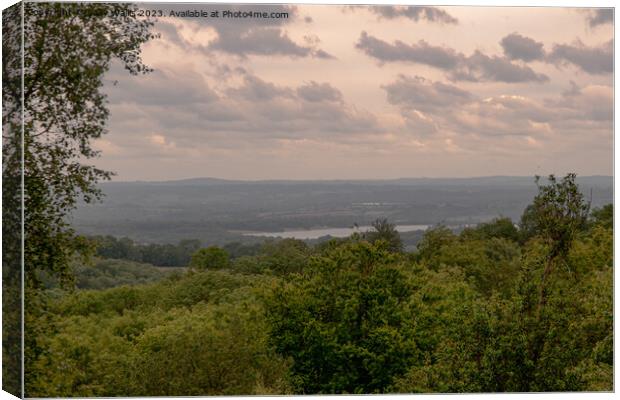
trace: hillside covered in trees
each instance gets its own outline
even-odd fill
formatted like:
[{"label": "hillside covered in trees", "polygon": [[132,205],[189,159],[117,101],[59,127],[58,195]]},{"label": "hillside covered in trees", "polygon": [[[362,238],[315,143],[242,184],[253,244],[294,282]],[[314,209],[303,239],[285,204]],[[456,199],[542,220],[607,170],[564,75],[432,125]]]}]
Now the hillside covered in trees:
[{"label": "hillside covered in trees", "polygon": [[[416,251],[404,253],[398,232],[387,221],[379,221],[374,231],[311,246],[297,240],[270,241],[248,253],[233,256],[221,247],[198,248],[190,258],[187,270],[167,276],[145,277],[146,283],[127,285],[125,281],[97,286],[115,261],[99,261],[92,270],[90,287],[114,287],[102,290],[50,288],[41,298],[49,312],[37,323],[38,356],[32,365],[26,393],[34,397],[352,393],[498,392],[613,390],[613,266],[613,206],[591,210],[570,175],[561,180],[539,181],[539,192],[516,225],[505,217],[455,233],[441,225],[426,231]],[[80,267],[78,282],[88,268]]]}]

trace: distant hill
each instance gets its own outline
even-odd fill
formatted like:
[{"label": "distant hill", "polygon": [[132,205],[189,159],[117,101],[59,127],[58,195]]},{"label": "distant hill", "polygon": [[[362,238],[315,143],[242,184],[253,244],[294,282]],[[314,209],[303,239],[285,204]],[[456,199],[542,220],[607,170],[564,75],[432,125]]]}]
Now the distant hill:
[{"label": "distant hill", "polygon": [[[386,218],[397,224],[468,224],[486,221],[498,216],[505,216],[517,221],[538,190],[533,177],[505,176],[466,178],[404,178],[391,180],[265,181],[239,181],[210,178],[197,178],[173,181],[149,182],[109,182],[101,185],[105,197],[102,203],[78,206],[72,221],[79,232],[93,235],[108,234],[116,236],[128,236],[140,242],[170,243],[185,239],[199,239],[208,244],[222,244],[234,241],[251,242],[259,239],[242,236],[243,231],[273,232],[282,230],[333,227],[349,227],[354,224],[367,225],[377,218]],[[593,207],[613,202],[613,178],[609,176],[587,176],[576,179],[587,198],[592,195]]]},{"label": "distant hill", "polygon": [[[105,182],[101,185],[132,185],[136,184],[153,185],[162,186],[160,185],[182,186],[191,185],[195,186],[210,185],[253,184],[292,184],[296,185],[321,184],[385,185],[495,185],[493,184],[502,185],[506,184],[517,185],[532,185],[535,179],[531,176],[483,176],[481,177],[451,178],[431,178],[423,177],[409,178],[354,180],[349,179],[323,180],[233,180],[208,177],[201,177],[176,180],[152,181],[127,181]],[[613,176],[593,175],[595,176],[578,176],[576,181],[580,184],[592,185],[593,184],[600,185],[613,184]]]}]

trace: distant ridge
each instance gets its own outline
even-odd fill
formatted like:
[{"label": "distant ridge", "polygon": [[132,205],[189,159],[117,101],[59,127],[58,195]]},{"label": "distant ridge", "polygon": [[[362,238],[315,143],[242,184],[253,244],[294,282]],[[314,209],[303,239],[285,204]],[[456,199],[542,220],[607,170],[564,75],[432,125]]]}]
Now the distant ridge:
[{"label": "distant ridge", "polygon": [[[80,204],[71,221],[81,234],[124,236],[147,243],[176,243],[184,239],[199,239],[205,243],[221,245],[228,243],[255,240],[244,236],[242,232],[277,232],[326,228],[345,228],[355,225],[369,225],[377,218],[387,218],[398,225],[475,224],[501,216],[518,221],[524,210],[537,193],[534,176],[488,176],[467,178],[405,178],[385,180],[280,180],[247,181],[219,179],[210,177],[154,182],[114,182],[101,184],[104,200],[94,204]],[[613,179],[609,176],[587,176],[578,178],[581,190],[592,201],[593,209],[613,202]]]},{"label": "distant ridge", "polygon": [[[494,176],[468,177],[462,178],[432,178],[426,177],[383,179],[325,179],[303,180],[281,179],[249,180],[237,180],[206,177],[189,178],[176,180],[150,181],[115,181],[101,183],[105,185],[125,185],[129,184],[148,185],[177,186],[232,185],[245,184],[343,184],[384,185],[486,185],[499,185],[503,184],[518,185],[534,185],[534,176],[504,176],[498,175]],[[613,176],[599,175],[577,176],[577,183],[590,184],[613,184]]]}]

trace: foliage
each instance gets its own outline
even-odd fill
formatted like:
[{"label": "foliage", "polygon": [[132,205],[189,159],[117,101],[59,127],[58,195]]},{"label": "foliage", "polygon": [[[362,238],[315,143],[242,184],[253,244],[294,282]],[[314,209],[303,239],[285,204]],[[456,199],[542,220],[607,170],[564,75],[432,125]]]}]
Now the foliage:
[{"label": "foliage", "polygon": [[284,239],[280,240],[268,240],[261,246],[257,255],[253,256],[244,256],[240,257],[233,262],[232,268],[236,271],[253,274],[265,274],[286,275],[303,271],[308,264],[308,260],[311,254],[311,250],[303,241],[295,239]]},{"label": "foliage", "polygon": [[539,192],[525,214],[526,220],[522,225],[534,230],[536,234],[552,245],[550,258],[558,256],[565,256],[577,232],[584,229],[589,211],[590,204],[585,201],[583,196],[575,182],[576,174],[569,174],[559,182],[553,174],[548,177],[548,185],[541,185],[539,176],[535,177]]},{"label": "foliage", "polygon": [[[11,178],[4,181],[11,200],[21,194],[21,179],[15,179],[23,173],[24,228],[24,278],[28,293],[25,300],[26,364],[31,365],[42,351],[33,339],[43,327],[46,300],[37,298],[42,288],[39,278],[42,271],[53,276],[66,288],[74,284],[70,266],[76,253],[88,256],[93,251],[87,242],[77,236],[66,220],[79,200],[89,203],[98,199],[101,194],[95,183],[112,175],[86,162],[99,155],[90,142],[106,133],[105,125],[108,114],[105,94],[102,90],[104,74],[115,59],[132,74],[148,72],[140,57],[141,45],[154,36],[149,31],[152,21],[123,17],[121,13],[133,10],[134,6],[118,3],[53,3],[25,2],[3,12],[3,175]],[[26,379],[34,379],[26,368]]]},{"label": "foliage", "polygon": [[281,284],[268,299],[268,318],[272,327],[271,338],[279,354],[293,359],[291,370],[293,387],[297,393],[375,393],[385,391],[395,375],[404,373],[417,354],[415,343],[409,335],[409,317],[406,301],[411,289],[404,274],[398,266],[389,264],[394,261],[386,246],[379,247],[363,242],[337,248],[331,254],[313,259],[308,269],[288,283]]},{"label": "foliage", "polygon": [[590,207],[590,203],[585,202],[584,197],[575,182],[576,174],[567,174],[559,183],[553,174],[549,176],[547,185],[540,185],[540,177],[536,175],[536,182],[539,192],[535,197],[531,205],[528,224],[533,228],[537,237],[544,241],[548,249],[540,287],[539,311],[547,302],[547,283],[556,267],[565,264],[565,259],[578,232],[583,231],[586,227]]},{"label": "foliage", "polygon": [[442,248],[449,245],[457,240],[457,236],[448,228],[440,225],[434,228],[427,230],[423,238],[417,246],[417,256],[423,259],[431,259],[440,252]]},{"label": "foliage", "polygon": [[605,228],[612,229],[613,227],[613,204],[608,204],[602,207],[592,210],[591,214],[592,220],[593,225],[600,225]]},{"label": "foliage", "polygon": [[246,244],[238,242],[230,242],[223,246],[223,249],[227,251],[230,254],[231,258],[237,258],[245,256],[254,256],[260,253],[262,245],[258,243],[252,244]]},{"label": "foliage", "polygon": [[519,231],[511,219],[503,217],[504,218],[497,218],[490,222],[480,224],[474,228],[466,228],[462,234],[463,235],[481,239],[500,238],[516,242],[520,239]]},{"label": "foliage", "polygon": [[23,373],[22,364],[22,298],[23,294],[22,287],[22,208],[21,161],[22,153],[21,142],[21,111],[9,106],[8,91],[12,90],[15,102],[21,98],[21,81],[7,79],[8,70],[19,70],[21,66],[21,2],[5,9],[2,13],[2,61],[3,65],[2,80],[3,99],[2,108],[2,244],[2,389],[18,397],[23,397],[22,386]]},{"label": "foliage", "polygon": [[502,238],[493,237],[485,240],[472,238],[469,232],[464,232],[459,236],[454,238],[450,245],[441,245],[432,253],[423,250],[419,262],[431,269],[436,270],[446,266],[457,266],[463,269],[466,278],[483,294],[489,295],[495,292],[507,296],[515,281],[520,265],[520,249],[516,243]]},{"label": "foliage", "polygon": [[394,224],[390,223],[387,219],[377,219],[372,224],[373,230],[368,230],[363,237],[371,243],[376,243],[380,240],[385,241],[388,245],[389,250],[392,252],[398,253],[403,251],[403,243],[399,234]]},{"label": "foliage", "polygon": [[222,303],[231,300],[236,292],[241,288],[258,286],[270,284],[273,278],[262,276],[246,276],[223,271],[208,271],[204,272],[190,273],[180,277],[174,275],[154,284],[147,285],[123,286],[101,291],[95,290],[80,291],[71,296],[65,298],[57,304],[58,313],[76,315],[103,314],[107,315],[122,314],[128,310],[142,311],[157,308],[164,310],[181,307],[189,307],[200,302],[213,303]]},{"label": "foliage", "polygon": [[409,300],[414,329],[412,334],[420,351],[419,360],[410,367],[406,373],[396,378],[390,388],[391,392],[405,393],[454,392],[477,392],[484,391],[481,380],[480,365],[480,356],[486,342],[491,339],[486,326],[486,305],[489,300],[482,300],[477,292],[467,281],[461,268],[444,266],[434,270],[418,267],[412,280],[415,290]]},{"label": "foliage", "polygon": [[189,267],[199,270],[211,270],[227,268],[230,264],[229,256],[226,251],[216,246],[211,246],[211,247],[199,249],[192,256],[190,262]]},{"label": "foliage", "polygon": [[[135,263],[122,260],[97,260],[91,265],[78,264],[74,269],[76,279],[76,287],[80,289],[104,289],[126,285],[139,285],[153,282],[161,280],[170,275],[179,272],[172,268],[168,268],[164,269],[155,267],[149,264]],[[181,270],[181,268],[177,268],[176,270]]]},{"label": "foliage", "polygon": [[[455,233],[443,226],[428,230],[414,254],[394,252],[386,240],[369,241],[362,234],[310,246],[295,240],[269,241],[256,254],[237,257],[224,269],[191,270],[162,278],[154,283],[69,292],[54,288],[37,297],[46,313],[37,316],[36,340],[41,351],[29,367],[28,392],[35,396],[62,396],[231,395],[304,393],[374,393],[604,391],[613,390],[613,231],[598,216],[583,226],[563,212],[565,204],[556,194],[570,188],[570,180],[541,187],[532,207],[531,234],[526,242],[509,219],[500,219]],[[90,284],[106,284],[111,276],[119,280],[149,278],[151,269],[144,265],[106,259],[88,273],[101,272]],[[554,232],[564,232],[566,251],[549,258],[557,248]],[[569,227],[552,227],[541,222],[550,214]],[[576,218],[581,221],[586,206],[573,198],[570,203],[581,211]],[[549,273],[550,259],[556,267]]]},{"label": "foliage", "polygon": [[152,264],[153,265],[167,267],[184,267],[188,265],[193,253],[200,249],[201,245],[200,241],[188,239],[179,241],[177,245],[167,244],[139,244],[127,237],[117,238],[108,235],[106,236],[97,236],[88,238],[95,243],[97,255],[103,258],[120,259]]},{"label": "foliage", "polygon": [[[19,121],[11,120],[10,116],[23,112],[24,126],[23,130],[26,190],[26,278],[30,286],[37,286],[36,271],[45,270],[57,275],[66,283],[71,283],[69,263],[74,252],[83,250],[82,243],[76,242],[74,233],[64,220],[80,198],[86,202],[95,201],[101,194],[95,185],[101,179],[109,179],[110,173],[83,162],[98,155],[89,142],[106,133],[105,124],[108,114],[105,94],[102,90],[104,73],[109,69],[112,61],[117,59],[132,74],[148,72],[140,57],[140,46],[153,37],[149,32],[152,21],[120,17],[119,13],[131,10],[133,6],[117,3],[66,4],[62,3],[24,3],[24,40],[23,69],[24,103],[22,110],[19,88],[22,82],[21,55],[7,48],[12,58],[8,58],[3,69],[3,100],[5,111],[3,126],[11,128],[6,130],[14,134],[19,133]],[[8,24],[7,30],[20,29],[20,25]]]},{"label": "foliage", "polygon": [[256,301],[258,293],[270,285],[270,281],[262,279],[248,279],[242,276],[218,271],[189,274],[154,284],[119,288],[102,291],[85,291],[55,300],[50,308],[54,313],[56,331],[41,335],[47,351],[31,366],[36,372],[36,379],[29,382],[29,392],[36,396],[112,396],[262,394],[287,392],[287,361],[277,356],[267,344],[266,327],[261,303]]},{"label": "foliage", "polygon": [[[136,342],[136,353],[140,355],[134,362],[136,393],[153,395],[172,396],[181,393],[185,395],[216,395],[263,394],[270,391],[278,393],[287,392],[285,377],[287,362],[276,355],[266,344],[267,338],[265,334],[267,327],[259,306],[254,303],[244,302],[235,305],[224,304],[213,307],[202,304],[193,307],[191,311],[179,310],[171,321],[158,326],[141,335]],[[192,357],[188,360],[188,351],[192,353]]]}]

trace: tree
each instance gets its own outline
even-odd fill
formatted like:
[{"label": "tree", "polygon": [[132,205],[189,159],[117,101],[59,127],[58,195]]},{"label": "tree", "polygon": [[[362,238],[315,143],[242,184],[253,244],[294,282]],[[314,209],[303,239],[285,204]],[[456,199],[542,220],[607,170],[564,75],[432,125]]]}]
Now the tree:
[{"label": "tree", "polygon": [[609,229],[613,229],[613,204],[608,204],[603,207],[594,209],[591,214],[593,225],[599,225],[605,228]]},{"label": "tree", "polygon": [[376,219],[372,224],[374,231],[370,230],[364,234],[364,238],[370,242],[375,243],[381,240],[386,242],[390,251],[395,253],[399,253],[403,251],[403,244],[399,234],[394,224],[388,222],[388,219]]},{"label": "tree", "polygon": [[[600,318],[603,322],[583,338],[574,327],[579,321],[595,313],[585,309],[583,300],[588,296],[582,291],[592,284],[584,284],[581,274],[570,267],[570,256],[579,233],[585,231],[589,206],[575,182],[575,174],[569,174],[559,181],[553,175],[549,176],[547,184],[541,184],[540,177],[535,177],[539,192],[522,216],[521,226],[529,238],[523,247],[522,267],[513,298],[496,319],[500,323],[495,329],[498,347],[489,351],[495,366],[496,382],[504,382],[504,390],[519,391],[564,390],[579,390],[586,385],[585,364],[579,365],[594,346],[589,341],[604,343],[606,332],[604,318]],[[595,312],[607,312],[602,307]],[[594,277],[583,274],[587,279]],[[515,371],[511,375],[505,371]]]},{"label": "tree", "polygon": [[519,239],[519,231],[510,218],[496,218],[490,222],[480,224],[474,228],[468,228],[464,229],[461,235],[467,235],[482,239],[495,238],[502,238],[517,242]]},{"label": "tree", "polygon": [[591,203],[586,202],[575,181],[576,176],[573,172],[558,181],[554,175],[548,176],[548,185],[541,185],[539,176],[535,176],[539,192],[534,199],[531,205],[526,210],[526,221],[521,224],[526,226],[548,246],[545,268],[542,277],[540,296],[540,306],[544,305],[546,298],[546,283],[557,264],[564,261],[578,232],[585,229]]},{"label": "tree", "polygon": [[457,240],[457,236],[447,227],[440,225],[426,231],[421,241],[417,246],[417,256],[423,260],[431,260],[432,258],[440,253],[442,248],[451,244]]},{"label": "tree", "polygon": [[395,262],[396,257],[381,240],[376,246],[364,241],[335,247],[330,253],[313,258],[310,265],[301,274],[292,276],[290,280],[277,287],[267,300],[267,315],[271,328],[270,333],[271,341],[280,355],[292,358],[291,375],[292,383],[297,393],[374,393],[386,391],[395,377],[405,372],[416,359],[417,354],[415,342],[411,335],[409,310],[405,305],[412,289],[404,272]]},{"label": "tree", "polygon": [[[8,146],[15,146],[15,135],[21,135],[21,120],[14,117],[23,113],[24,164],[26,225],[26,278],[31,287],[37,286],[36,270],[46,270],[54,274],[65,283],[71,283],[68,261],[75,251],[83,250],[83,243],[75,241],[75,235],[66,222],[66,217],[80,199],[90,203],[102,195],[95,185],[100,179],[110,179],[111,173],[83,162],[98,155],[90,142],[106,133],[105,123],[109,114],[106,103],[106,94],[102,91],[104,75],[115,58],[133,75],[150,71],[143,63],[140,56],[141,45],[154,36],[149,31],[152,21],[120,16],[135,6],[117,3],[24,3],[24,37],[23,72],[24,102],[22,110],[20,87],[22,82],[21,53],[13,48],[15,44],[3,43],[9,54],[3,68],[3,100],[4,106],[3,125],[10,136],[6,142]],[[9,35],[20,28],[19,24],[10,24],[5,29]]]},{"label": "tree", "polygon": [[[65,288],[74,285],[69,263],[76,253],[89,253],[93,249],[67,225],[67,217],[80,199],[90,203],[102,195],[95,185],[100,179],[110,179],[111,173],[83,162],[98,155],[90,142],[106,133],[105,125],[108,115],[105,94],[102,90],[104,74],[116,58],[132,75],[150,71],[140,59],[141,45],[154,36],[148,31],[154,22],[125,16],[136,6],[118,3],[43,3],[23,2],[3,12],[3,171],[4,181],[3,198],[19,205],[17,210],[23,211],[20,203],[23,188],[24,213],[24,267],[26,286],[26,366],[38,355],[34,341],[41,310],[45,302],[38,292],[41,285],[39,274],[41,270],[56,278]],[[26,368],[26,384],[30,378]],[[25,185],[21,187],[22,173]]]},{"label": "tree", "polygon": [[261,246],[260,253],[256,258],[261,270],[267,270],[279,275],[285,275],[300,272],[306,267],[310,253],[309,249],[306,243],[300,240],[291,238],[287,238],[280,240],[268,240]]},{"label": "tree", "polygon": [[224,269],[230,265],[229,254],[223,249],[216,246],[211,246],[211,247],[199,249],[192,256],[189,266],[198,270]]},{"label": "tree", "polygon": [[[21,80],[7,81],[7,71],[21,69],[21,7],[18,3],[2,12],[3,81],[2,123],[3,127],[2,154],[3,159],[2,178],[2,197],[3,201],[2,214],[2,319],[3,361],[2,365],[3,389],[18,397],[23,397],[22,386],[23,369],[21,360],[22,322],[21,310],[23,294],[21,285],[22,277],[22,208],[21,161],[22,154],[20,126],[21,122],[21,112],[9,106],[10,101],[17,102],[21,100]],[[10,85],[14,98],[7,96]]]}]

